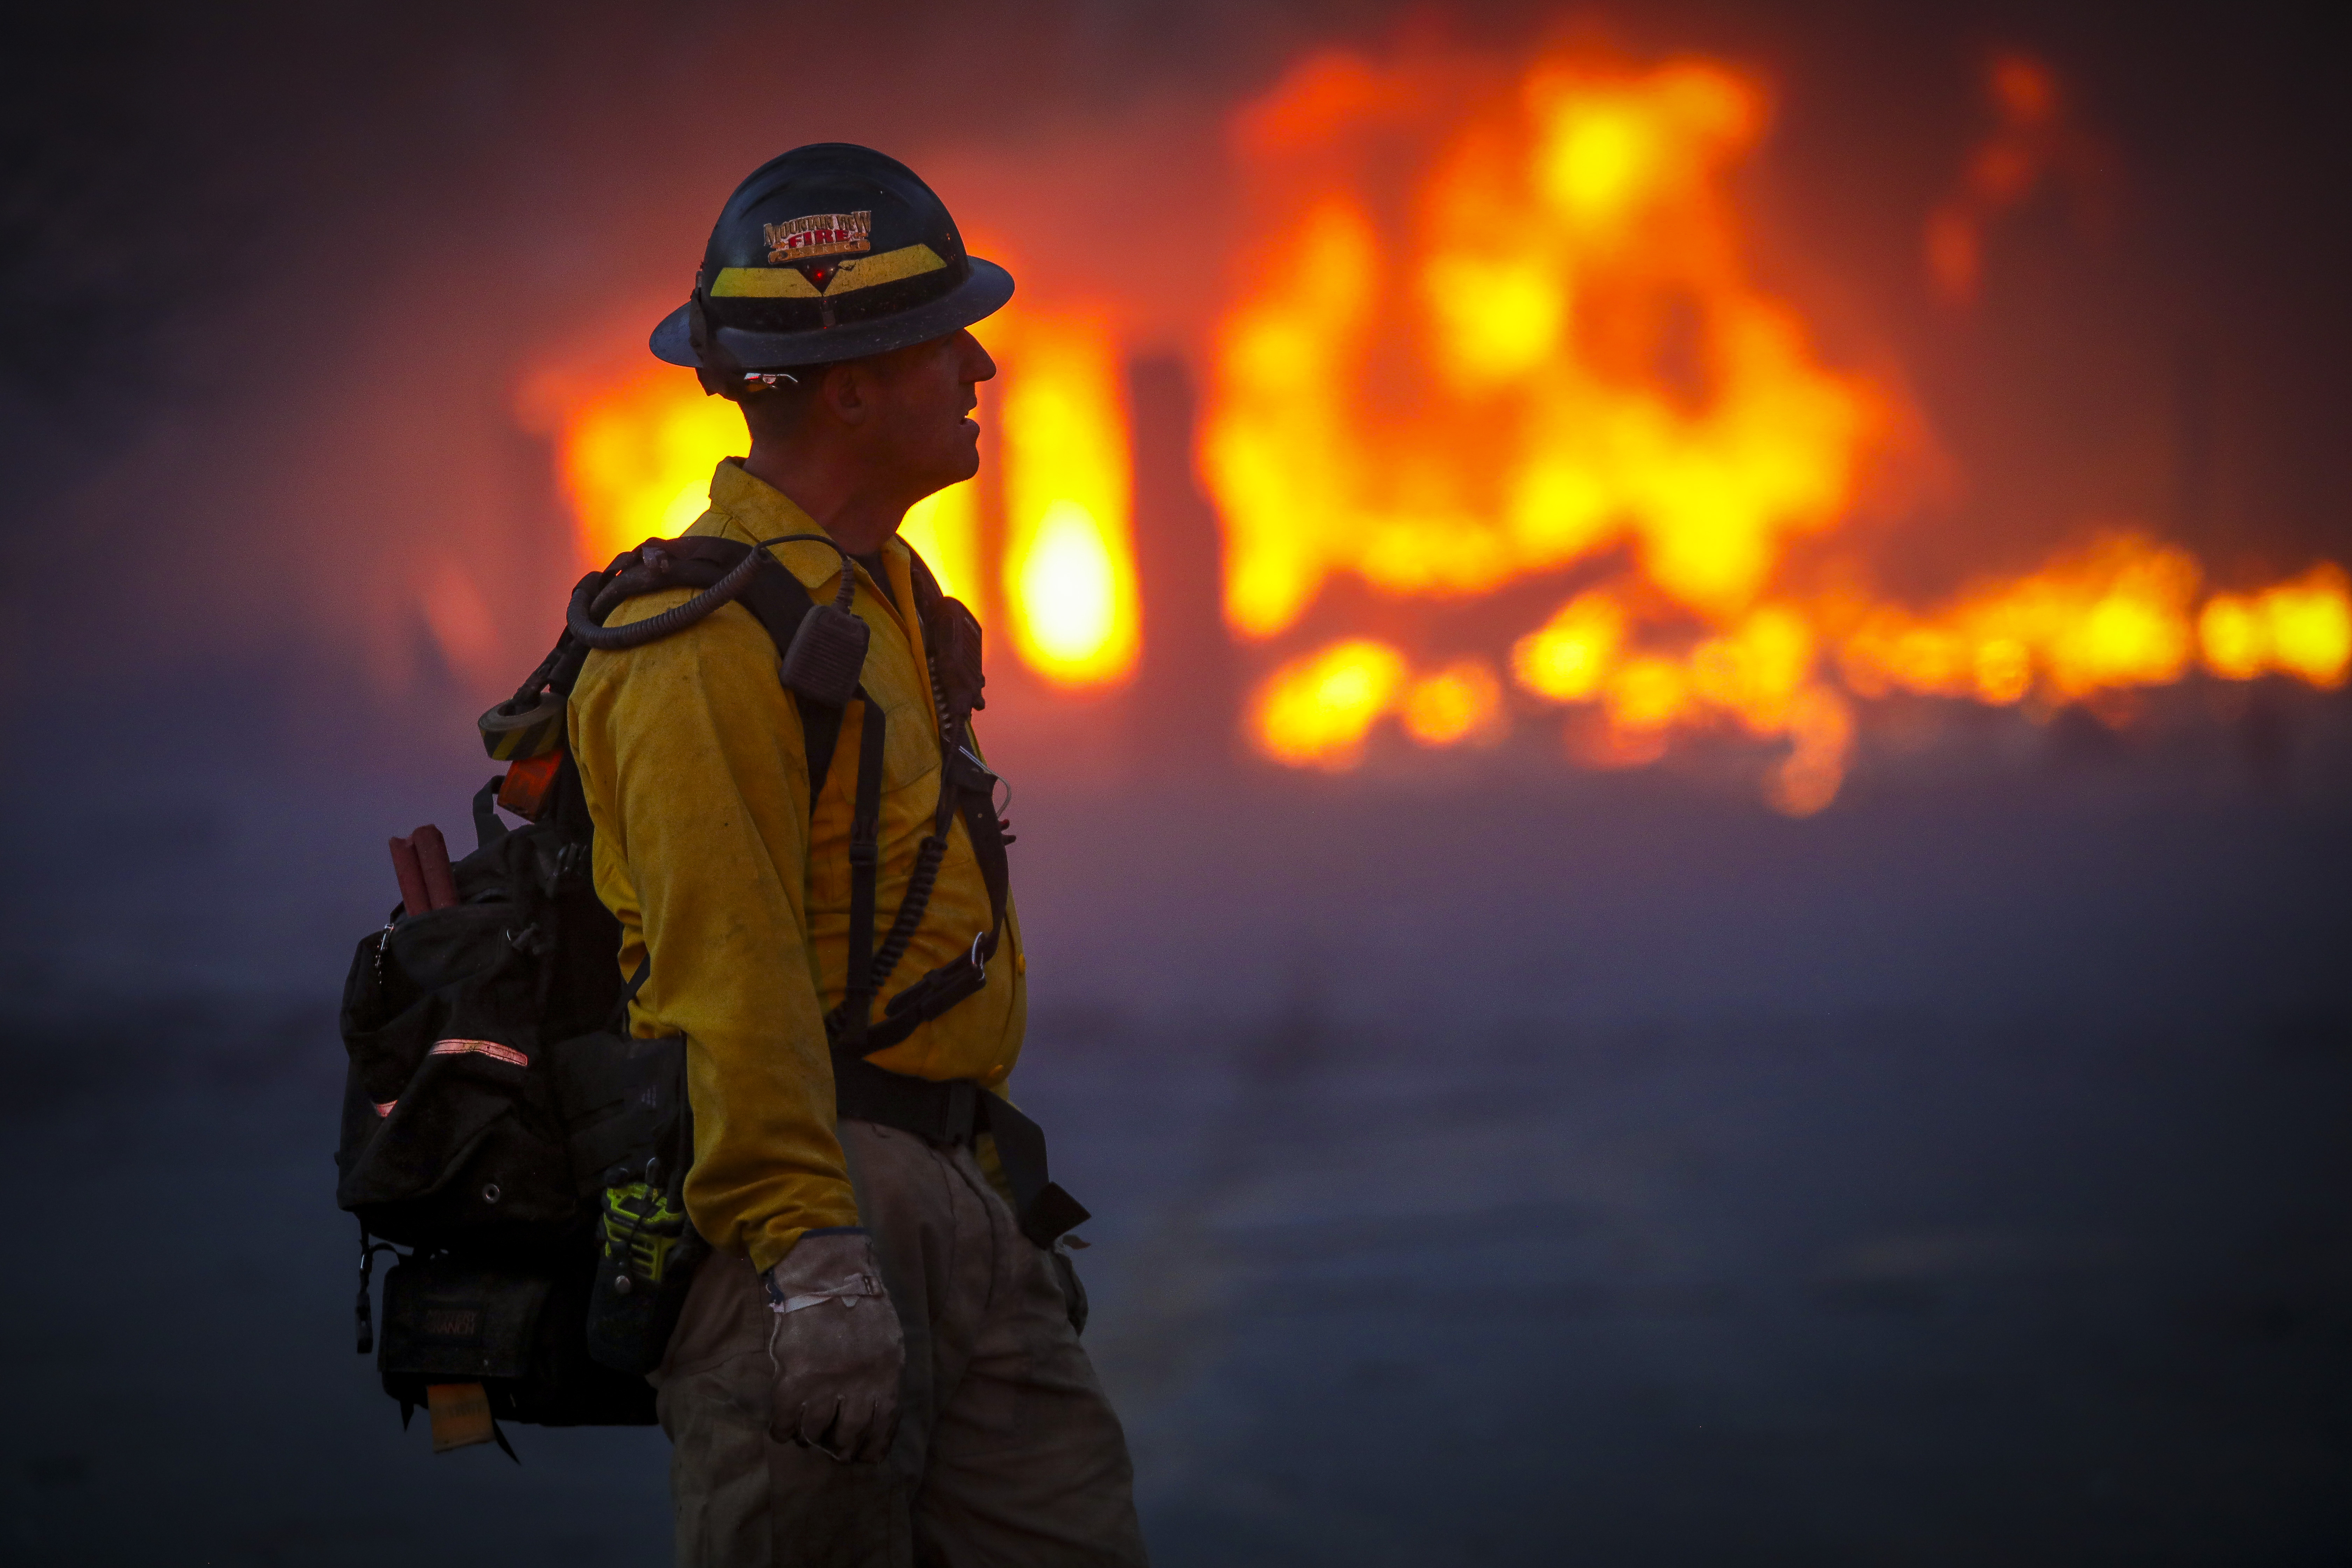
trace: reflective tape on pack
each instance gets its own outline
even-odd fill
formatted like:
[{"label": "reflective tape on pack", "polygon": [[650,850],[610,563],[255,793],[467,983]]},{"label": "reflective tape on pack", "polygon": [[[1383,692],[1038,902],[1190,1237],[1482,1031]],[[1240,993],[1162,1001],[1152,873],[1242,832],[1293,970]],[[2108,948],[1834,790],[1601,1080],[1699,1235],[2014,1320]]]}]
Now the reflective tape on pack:
[{"label": "reflective tape on pack", "polygon": [[429,1055],[436,1056],[480,1054],[518,1068],[527,1068],[530,1060],[525,1054],[511,1047],[488,1041],[454,1038],[438,1041],[430,1048]]}]

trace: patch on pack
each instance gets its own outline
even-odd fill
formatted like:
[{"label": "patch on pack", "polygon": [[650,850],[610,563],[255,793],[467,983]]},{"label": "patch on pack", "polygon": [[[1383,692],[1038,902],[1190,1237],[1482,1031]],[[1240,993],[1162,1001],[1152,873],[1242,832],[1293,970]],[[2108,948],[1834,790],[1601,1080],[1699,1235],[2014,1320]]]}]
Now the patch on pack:
[{"label": "patch on pack", "polygon": [[872,216],[871,210],[845,214],[818,214],[763,226],[771,263],[784,263],[829,255],[869,250]]},{"label": "patch on pack", "polygon": [[437,1306],[426,1308],[418,1328],[422,1337],[437,1340],[477,1343],[481,1339],[484,1317],[482,1310],[476,1306]]}]

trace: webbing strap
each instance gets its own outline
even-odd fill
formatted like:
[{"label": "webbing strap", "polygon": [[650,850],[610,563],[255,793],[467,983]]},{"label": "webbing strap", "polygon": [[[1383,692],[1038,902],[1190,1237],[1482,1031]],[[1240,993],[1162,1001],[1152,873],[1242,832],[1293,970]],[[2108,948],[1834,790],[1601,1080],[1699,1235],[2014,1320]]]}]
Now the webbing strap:
[{"label": "webbing strap", "polygon": [[837,1037],[842,1048],[862,1057],[876,984],[873,974],[873,946],[878,868],[879,801],[886,724],[883,708],[860,686],[855,697],[863,706],[858,763],[848,849],[851,870],[851,905],[842,1022]]},{"label": "webbing strap", "polygon": [[994,805],[995,774],[980,763],[971,748],[968,722],[962,745],[957,746],[948,758],[943,772],[956,783],[956,810],[963,818],[974,855],[991,900],[992,925],[1001,931],[1009,898],[1009,868],[1007,850]]},{"label": "webbing strap", "polygon": [[496,814],[495,807],[498,795],[504,782],[503,773],[492,775],[485,785],[475,794],[472,802],[472,815],[476,830],[478,849],[485,848],[505,837],[509,830]]},{"label": "webbing strap", "polygon": [[615,1002],[608,1027],[612,1033],[626,1037],[630,1034],[629,1013],[631,1005],[649,980],[651,970],[650,947],[630,980],[626,983]]},{"label": "webbing strap", "polygon": [[[770,556],[740,594],[739,601],[763,625],[781,658],[790,647],[802,620],[814,605],[804,586]],[[809,804],[812,816],[828,776],[837,743],[845,711],[794,689],[792,694],[802,723]],[[727,553],[748,548],[734,541],[697,539],[696,545],[725,548],[698,551],[716,563],[727,563]]]},{"label": "webbing strap", "polygon": [[979,1124],[992,1132],[1007,1181],[1013,1190],[1015,1215],[1022,1230],[1034,1245],[1049,1247],[1058,1237],[1090,1217],[1091,1213],[1050,1178],[1045,1134],[1035,1122],[1004,1099],[992,1092],[982,1092],[975,1100]]},{"label": "webbing strap", "polygon": [[921,841],[899,910],[873,962],[872,984],[877,992],[893,973],[904,954],[925,912],[942,863],[954,817],[955,794],[943,765],[939,800],[932,832]]},{"label": "webbing strap", "polygon": [[[909,546],[910,582],[929,656],[932,689],[940,710],[943,784],[954,785],[953,812],[961,816],[992,903],[992,929],[986,954],[992,956],[1009,898],[1009,869],[1006,847],[994,806],[995,776],[980,759],[970,724],[971,713],[985,702],[980,692],[986,683],[980,670],[979,624],[969,609],[949,597],[918,552]],[[968,668],[955,668],[949,651],[961,642],[967,643]],[[942,798],[940,837],[945,837],[950,804]]]},{"label": "webbing strap", "polygon": [[[993,806],[995,777],[976,756],[969,728],[969,709],[948,700],[940,678],[938,653],[950,610],[970,616],[945,599],[923,561],[909,548],[918,615],[926,628],[933,694],[939,700],[942,761],[932,830],[920,844],[899,909],[878,948],[861,968],[856,942],[871,931],[853,896],[851,967],[845,978],[845,1002],[826,1020],[838,1067],[890,1047],[982,989],[1005,926],[1009,878],[1003,841]],[[894,996],[880,1021],[873,1020],[872,1004],[902,960],[926,912],[959,815],[962,817],[992,903],[991,924],[960,957],[922,975]],[[848,1023],[857,1011],[849,995],[863,974],[863,1025],[853,1037]]]},{"label": "webbing strap", "polygon": [[[1004,848],[992,810],[992,775],[971,760],[968,750],[949,752],[940,770],[940,792],[932,833],[923,841],[899,910],[881,948],[860,969],[861,938],[870,944],[870,899],[862,914],[857,902],[854,846],[851,952],[845,993],[862,972],[867,978],[861,1009],[852,1008],[850,994],[826,1021],[837,1060],[864,1058],[904,1040],[918,1027],[978,993],[986,984],[986,965],[999,947],[1005,921]],[[964,816],[992,900],[992,924],[963,954],[918,978],[891,999],[879,1024],[872,1023],[871,1004],[903,956],[926,909],[947,847],[948,835],[958,812]],[[986,821],[991,835],[984,842],[974,822],[975,814]],[[864,1020],[853,1039],[847,1024],[854,1012]],[[994,875],[990,874],[991,857],[982,851],[983,842],[993,848]],[[860,791],[866,788],[861,763]]]}]

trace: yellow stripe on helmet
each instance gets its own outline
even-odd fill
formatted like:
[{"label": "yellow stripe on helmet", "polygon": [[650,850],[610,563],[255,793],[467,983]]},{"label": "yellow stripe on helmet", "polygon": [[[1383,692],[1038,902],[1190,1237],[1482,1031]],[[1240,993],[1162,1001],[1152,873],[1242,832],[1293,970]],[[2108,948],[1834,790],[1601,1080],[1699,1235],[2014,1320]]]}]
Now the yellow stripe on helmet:
[{"label": "yellow stripe on helmet", "polygon": [[825,289],[821,290],[796,267],[726,268],[719,271],[709,290],[712,298],[818,299],[897,281],[946,268],[945,261],[927,245],[918,244],[890,251],[840,261]]}]

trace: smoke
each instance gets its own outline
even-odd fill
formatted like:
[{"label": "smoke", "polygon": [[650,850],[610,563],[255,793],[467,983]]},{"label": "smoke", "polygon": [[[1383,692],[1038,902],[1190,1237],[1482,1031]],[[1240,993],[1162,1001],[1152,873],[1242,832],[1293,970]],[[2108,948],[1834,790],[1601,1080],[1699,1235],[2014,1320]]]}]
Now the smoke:
[{"label": "smoke", "polygon": [[[838,137],[885,146],[932,176],[981,245],[1001,248],[1038,297],[1097,298],[1119,311],[1121,341],[1202,374],[1205,332],[1236,287],[1226,122],[1313,47],[1378,48],[1404,31],[1518,50],[1560,24],[1550,6],[1061,3],[832,13],[746,5],[257,5],[197,13],[130,5],[72,8],[21,26],[0,81],[0,521],[12,567],[0,580],[7,868],[54,899],[26,947],[205,952],[276,969],[330,909],[384,811],[401,831],[476,783],[470,717],[541,653],[576,558],[547,437],[518,414],[529,379],[552,366],[634,364],[651,320],[680,296],[711,215],[740,174],[788,144]],[[2336,280],[2352,248],[2331,204],[2351,143],[2312,49],[2205,20],[2132,12],[2127,55],[2098,14],[2011,25],[1972,10],[1887,16],[1828,7],[1775,16],[1673,5],[1606,19],[1633,51],[1703,50],[1755,63],[1779,84],[1776,153],[1757,178],[1772,281],[1802,301],[1832,357],[1899,359],[1970,477],[1961,528],[1908,542],[1905,558],[1931,584],[2031,561],[2103,490],[2168,507],[2179,342],[2205,344],[2209,509],[2237,584],[2273,581],[2342,547],[2351,460],[2334,436],[2352,330]],[[1964,325],[1932,310],[1918,272],[1918,225],[1983,123],[1977,68],[1989,34],[2046,58],[2133,168],[2116,241],[2101,252],[2020,233]],[[142,847],[100,878],[78,867],[73,845],[137,825]],[[269,917],[215,940],[184,912],[208,904]],[[1144,516],[1191,514],[1142,494]]]}]

